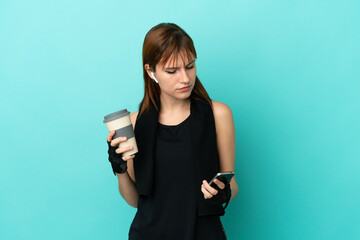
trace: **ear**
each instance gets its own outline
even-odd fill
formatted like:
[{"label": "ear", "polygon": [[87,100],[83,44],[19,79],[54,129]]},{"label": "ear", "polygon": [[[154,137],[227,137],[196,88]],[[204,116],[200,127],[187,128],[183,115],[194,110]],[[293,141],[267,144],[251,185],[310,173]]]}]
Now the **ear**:
[{"label": "ear", "polygon": [[152,80],[153,78],[151,75],[151,70],[149,66],[149,64],[145,64],[144,67],[148,75]]}]

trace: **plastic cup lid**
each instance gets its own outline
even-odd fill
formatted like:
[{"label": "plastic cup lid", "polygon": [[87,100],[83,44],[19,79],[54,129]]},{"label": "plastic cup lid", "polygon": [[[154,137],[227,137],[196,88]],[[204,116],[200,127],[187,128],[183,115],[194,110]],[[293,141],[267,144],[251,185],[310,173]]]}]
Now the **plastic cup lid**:
[{"label": "plastic cup lid", "polygon": [[118,111],[105,116],[103,122],[104,123],[115,120],[116,119],[123,117],[131,113],[126,110],[128,109],[124,109],[119,111]]}]

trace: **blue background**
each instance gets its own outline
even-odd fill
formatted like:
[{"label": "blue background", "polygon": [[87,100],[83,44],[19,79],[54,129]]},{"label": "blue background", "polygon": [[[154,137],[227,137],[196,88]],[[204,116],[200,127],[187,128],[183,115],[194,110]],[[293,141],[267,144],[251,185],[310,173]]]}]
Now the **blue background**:
[{"label": "blue background", "polygon": [[141,54],[143,39],[150,28],[162,22],[175,22],[193,38],[198,55],[197,65],[198,76],[213,99],[227,104],[233,110],[236,132],[236,169],[239,194],[228,206],[226,214],[222,219],[229,239],[256,240],[360,239],[360,95],[360,1],[319,1],[253,0],[221,1],[85,1],[63,0],[5,1],[0,2],[0,104],[1,119],[0,166],[0,239],[126,239],[130,225],[136,211],[123,200],[118,191],[116,178],[111,171],[107,158],[106,138],[108,131],[102,121],[105,115],[123,108],[135,112],[143,94],[143,87]]}]

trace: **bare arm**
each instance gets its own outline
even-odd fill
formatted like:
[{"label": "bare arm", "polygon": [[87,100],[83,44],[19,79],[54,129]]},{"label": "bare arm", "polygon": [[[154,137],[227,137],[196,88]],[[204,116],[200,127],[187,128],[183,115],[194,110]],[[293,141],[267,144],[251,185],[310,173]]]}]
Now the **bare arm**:
[{"label": "bare arm", "polygon": [[129,172],[126,172],[122,174],[116,174],[118,179],[118,183],[119,191],[121,195],[127,203],[131,206],[135,208],[137,208],[138,198],[138,194],[137,192],[135,183],[133,182],[128,173]]},{"label": "bare arm", "polygon": [[[220,103],[222,102],[213,101],[213,109],[215,121],[216,129],[217,142],[220,164],[220,172],[235,171],[235,130],[232,112],[230,108],[226,104]],[[230,201],[235,198],[239,191],[237,183],[234,176],[231,180],[230,184],[231,192],[231,197]]]},{"label": "bare arm", "polygon": [[[126,172],[122,174],[116,174],[118,179],[118,186],[120,194],[129,205],[135,208],[137,208],[138,198],[139,198],[136,187],[135,183],[135,179],[133,165],[133,161],[134,155],[130,155],[132,156],[126,156],[121,158],[125,161],[127,161],[127,165],[128,167],[127,172]],[[138,112],[133,112],[130,116],[133,127],[135,126],[136,119],[137,115]],[[123,141],[125,140],[120,137],[119,138],[113,139],[111,145],[114,146],[118,144]],[[118,148],[115,152],[119,153],[130,150],[131,149]],[[108,141],[112,139],[113,134],[114,135],[115,131],[114,131],[110,133],[108,137]]]}]

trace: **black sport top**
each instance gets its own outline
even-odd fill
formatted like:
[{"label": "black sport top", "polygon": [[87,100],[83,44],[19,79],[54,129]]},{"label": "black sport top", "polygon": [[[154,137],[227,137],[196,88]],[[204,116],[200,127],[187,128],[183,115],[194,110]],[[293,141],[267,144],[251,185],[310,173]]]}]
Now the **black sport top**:
[{"label": "black sport top", "polygon": [[[195,189],[196,178],[195,174],[192,170],[191,153],[190,116],[185,120],[176,126],[169,126],[158,123],[158,128],[156,142],[154,174],[154,191],[152,197],[143,197],[138,199],[138,209],[130,228],[129,235],[129,240],[159,240],[159,239],[184,240],[203,239],[200,232],[204,232],[203,237],[209,239],[225,239],[225,235],[220,221],[219,216],[214,216],[198,217],[196,205],[196,191],[202,191],[199,189]],[[211,233],[211,236],[205,236],[205,234]]]}]

